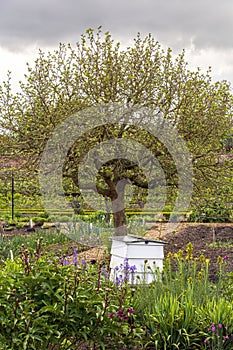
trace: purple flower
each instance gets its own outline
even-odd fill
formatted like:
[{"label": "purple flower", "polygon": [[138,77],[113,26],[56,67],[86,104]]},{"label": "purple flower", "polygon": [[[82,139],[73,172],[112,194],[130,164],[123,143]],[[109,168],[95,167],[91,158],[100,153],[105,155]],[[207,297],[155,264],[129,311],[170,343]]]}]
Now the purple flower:
[{"label": "purple flower", "polygon": [[223,258],[223,259],[225,262],[228,258],[229,257],[225,255]]},{"label": "purple flower", "polygon": [[76,246],[74,249],[74,255],[77,255],[78,253],[78,248]]},{"label": "purple flower", "polygon": [[106,281],[108,279],[108,275],[109,275],[107,271],[103,268],[101,270],[101,274],[105,277]]},{"label": "purple flower", "polygon": [[125,258],[123,264],[119,264],[121,265],[115,267],[114,270],[115,271],[119,273],[116,275],[115,284],[119,284],[118,285],[125,282],[125,283],[130,279],[130,275],[134,273],[137,269],[135,265],[133,265],[131,266],[128,261],[128,258]]},{"label": "purple flower", "polygon": [[114,313],[109,313],[108,316],[108,318],[113,318],[114,317]]},{"label": "purple flower", "polygon": [[218,327],[221,328],[222,328],[222,324],[218,324]]},{"label": "purple flower", "polygon": [[129,317],[125,314],[123,315],[122,316],[122,320],[128,320]]},{"label": "purple flower", "polygon": [[123,270],[124,268],[125,272],[129,271],[130,267],[129,262],[128,264],[128,259],[126,259],[128,258],[124,259]]},{"label": "purple flower", "polygon": [[84,265],[84,267],[87,263],[85,259],[83,257],[81,261],[82,265]]},{"label": "purple flower", "polygon": [[208,339],[204,339],[204,343],[207,343],[208,341]]},{"label": "purple flower", "polygon": [[69,264],[69,261],[66,259],[64,259],[63,262],[63,266],[65,266]]},{"label": "purple flower", "polygon": [[134,273],[137,269],[135,265],[131,265],[133,266],[130,266],[130,272],[133,272]]},{"label": "purple flower", "polygon": [[212,332],[214,332],[216,329],[214,323],[213,323],[211,327]]},{"label": "purple flower", "polygon": [[135,310],[131,308],[128,308],[127,311],[128,313],[133,314],[135,313]]},{"label": "purple flower", "polygon": [[116,285],[120,285],[123,281],[124,280],[120,277],[116,277],[115,282]]},{"label": "purple flower", "polygon": [[74,248],[73,253],[73,265],[76,266],[77,266],[77,262],[78,252],[78,248]]},{"label": "purple flower", "polygon": [[122,310],[118,310],[120,311],[116,311],[118,312],[116,313],[118,317],[123,317],[124,316],[124,312]]}]

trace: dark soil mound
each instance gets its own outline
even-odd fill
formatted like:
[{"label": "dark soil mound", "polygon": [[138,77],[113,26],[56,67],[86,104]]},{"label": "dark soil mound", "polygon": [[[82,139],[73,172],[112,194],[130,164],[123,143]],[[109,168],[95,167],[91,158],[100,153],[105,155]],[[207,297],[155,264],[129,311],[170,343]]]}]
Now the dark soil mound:
[{"label": "dark soil mound", "polygon": [[224,267],[226,271],[233,271],[233,224],[225,224],[223,225],[219,224],[215,225],[205,224],[191,225],[187,224],[182,227],[178,232],[171,234],[166,235],[165,239],[168,243],[165,247],[165,257],[168,252],[175,253],[180,249],[185,250],[186,245],[191,242],[193,246],[193,256],[198,258],[202,253],[205,257],[210,259],[210,273],[212,278],[217,277],[218,265],[218,257],[220,256],[225,258],[226,266]]}]

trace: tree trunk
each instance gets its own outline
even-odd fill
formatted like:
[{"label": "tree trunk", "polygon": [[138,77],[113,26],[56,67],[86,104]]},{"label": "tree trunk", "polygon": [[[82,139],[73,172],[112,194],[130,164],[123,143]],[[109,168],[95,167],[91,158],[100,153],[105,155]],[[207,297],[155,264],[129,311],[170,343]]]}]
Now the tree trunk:
[{"label": "tree trunk", "polygon": [[110,219],[111,215],[110,214],[109,201],[107,197],[105,197],[105,204],[106,210],[105,221],[106,225],[110,225]]},{"label": "tree trunk", "polygon": [[126,217],[125,212],[125,202],[124,198],[125,192],[125,186],[127,182],[128,181],[122,180],[117,183],[115,194],[111,197],[112,203],[113,220],[114,226],[114,235],[117,236],[123,236],[127,235]]},{"label": "tree trunk", "polygon": [[117,212],[113,212],[113,216],[114,230],[114,236],[123,236],[127,235],[126,217],[125,213],[125,209],[122,210]]},{"label": "tree trunk", "polygon": [[[104,177],[105,182],[109,186],[107,190],[97,186],[97,191],[100,195],[104,196],[106,209],[106,224],[110,218],[110,209],[108,205],[108,198],[110,199],[112,208],[114,228],[114,236],[123,236],[127,235],[126,223],[125,206],[125,202],[124,198],[125,194],[125,186],[129,183],[127,179],[122,179],[116,183],[117,182],[113,181],[108,177]],[[93,188],[89,185],[87,185],[86,188]],[[75,179],[72,180],[75,182]]]}]

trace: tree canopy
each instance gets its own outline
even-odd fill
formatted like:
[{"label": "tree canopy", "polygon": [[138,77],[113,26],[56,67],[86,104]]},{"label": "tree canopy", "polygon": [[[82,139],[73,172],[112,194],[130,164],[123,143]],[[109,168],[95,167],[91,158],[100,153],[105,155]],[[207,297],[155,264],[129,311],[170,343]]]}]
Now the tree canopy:
[{"label": "tree canopy", "polygon": [[[20,82],[20,91],[12,94],[10,77],[0,88],[1,131],[2,151],[22,156],[28,161],[27,170],[33,171],[38,170],[38,165],[46,145],[57,126],[74,114],[95,106],[110,104],[119,104],[129,109],[140,107],[152,109],[160,113],[175,128],[184,141],[192,156],[194,192],[193,199],[200,198],[207,190],[212,192],[227,182],[232,175],[232,164],[228,161],[219,161],[223,148],[223,141],[232,126],[232,97],[228,81],[213,82],[210,70],[203,74],[200,69],[189,71],[184,51],[175,57],[170,48],[165,51],[150,34],[143,39],[139,33],[131,46],[124,48],[112,38],[109,32],[103,34],[100,27],[96,32],[90,28],[74,46],[61,44],[56,51],[45,53],[40,50],[34,66],[29,66],[24,82]],[[166,147],[145,128],[115,124],[99,126],[81,136],[69,150],[63,169],[63,176],[78,186],[78,166],[90,149],[112,138],[129,138],[142,144],[153,153],[163,168],[171,202],[175,199],[178,180],[174,162]],[[112,159],[98,169],[97,190],[99,194],[113,201],[118,197],[117,185],[121,179],[129,178],[135,192],[147,193],[148,183],[141,169],[129,159]],[[121,226],[126,222],[121,210],[115,216],[115,226]]]}]

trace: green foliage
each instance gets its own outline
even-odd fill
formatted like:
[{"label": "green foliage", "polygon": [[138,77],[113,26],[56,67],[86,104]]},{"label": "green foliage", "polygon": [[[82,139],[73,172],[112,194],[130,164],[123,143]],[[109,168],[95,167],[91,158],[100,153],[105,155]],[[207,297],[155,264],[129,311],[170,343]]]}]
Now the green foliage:
[{"label": "green foliage", "polygon": [[206,347],[211,344],[208,331],[213,323],[222,325],[227,328],[230,340],[225,342],[226,339],[222,337],[222,341],[225,345],[224,349],[231,350],[233,338],[231,339],[233,331],[232,326],[233,322],[232,305],[228,291],[222,292],[228,285],[232,290],[232,279],[229,283],[229,276],[224,274],[220,265],[218,284],[209,283],[209,260],[202,255],[198,258],[193,259],[192,254],[192,245],[188,244],[186,248],[186,254],[180,250],[176,255],[169,254],[165,261],[162,276],[155,267],[154,272],[156,281],[148,286],[144,285],[140,285],[134,295],[134,307],[136,314],[140,317],[139,322],[145,325],[148,340],[147,344],[159,350],[192,349],[212,349],[216,350],[224,348],[219,347],[215,347],[214,342],[212,348]]},{"label": "green foliage", "polygon": [[233,249],[233,240],[229,240],[225,242],[219,241],[214,242],[207,244],[206,244],[208,248],[216,248],[214,247],[222,248],[226,248],[224,247],[228,248],[232,247]]},{"label": "green foliage", "polygon": [[112,242],[110,238],[113,236],[113,232],[105,231],[106,232],[102,232],[100,236],[100,239],[102,243],[105,247],[107,247],[108,252],[110,253],[111,249]]},{"label": "green foliage", "polygon": [[34,217],[32,217],[32,222],[36,224],[41,224],[41,227],[45,221],[46,220],[42,217],[38,216]]},{"label": "green foliage", "polygon": [[0,236],[0,254],[5,258],[10,257],[10,250],[12,250],[13,254],[17,256],[23,244],[29,251],[33,252],[36,251],[38,244],[38,240],[42,241],[41,242],[41,248],[44,255],[49,247],[51,245],[60,244],[63,248],[63,250],[67,248],[67,244],[70,240],[63,234],[58,230],[53,231],[49,230],[43,231],[45,230],[40,230],[36,232],[28,235],[26,231],[25,234],[20,234],[12,236]]},{"label": "green foliage", "polygon": [[223,297],[230,302],[232,302],[233,288],[233,271],[229,272],[226,272],[222,274],[221,279],[221,285],[220,292]]},{"label": "green foliage", "polygon": [[145,223],[145,222],[143,219],[143,217],[133,216],[135,217],[130,216],[127,222],[127,233],[130,234],[135,234],[140,236],[144,236],[146,232]]},{"label": "green foliage", "polygon": [[203,206],[199,206],[193,210],[189,217],[188,221],[191,222],[201,222],[205,223],[212,222],[232,222],[233,218],[233,206],[225,203],[214,202],[208,203],[207,201],[207,204]]},{"label": "green foliage", "polygon": [[91,212],[84,214],[78,215],[78,220],[81,220],[87,222],[95,223],[106,226],[105,225],[105,212],[103,211],[97,210],[99,211]]},{"label": "green foliage", "polygon": [[76,248],[70,256],[42,255],[43,241],[47,247],[55,238],[45,237],[37,239],[35,252],[31,253],[32,244],[30,240],[23,246],[13,260],[7,259],[2,264],[0,274],[0,350],[37,349],[47,350],[60,349],[78,349],[83,346],[88,349],[123,350],[155,349],[160,350],[208,350],[231,350],[233,342],[232,288],[233,284],[232,274],[226,274],[224,270],[225,258],[219,258],[219,278],[217,284],[209,282],[209,260],[202,256],[194,259],[192,255],[193,245],[188,244],[185,252],[180,250],[176,255],[169,254],[165,260],[162,275],[155,265],[154,270],[155,281],[148,285],[142,283],[131,287],[125,279],[119,285],[109,280],[109,260],[92,265],[80,258]]},{"label": "green foliage", "polygon": [[[155,118],[160,111],[175,127],[184,140],[192,156],[194,189],[193,200],[207,198],[206,189],[211,189],[217,199],[217,189],[224,187],[232,176],[232,162],[220,160],[224,141],[229,152],[231,148],[230,132],[232,123],[232,97],[229,82],[212,82],[209,70],[203,75],[199,69],[193,72],[188,70],[184,52],[174,57],[170,49],[164,51],[156,40],[150,34],[143,38],[138,34],[131,47],[122,48],[120,43],[114,41],[109,32],[103,34],[100,27],[95,33],[91,28],[77,41],[76,46],[61,44],[57,50],[45,54],[41,50],[33,66],[28,66],[25,82],[20,83],[20,92],[16,94],[12,92],[10,75],[0,88],[0,106],[2,117],[0,121],[3,142],[2,152],[7,151],[24,159],[24,171],[18,175],[19,196],[17,200],[18,206],[29,206],[32,193],[35,200],[35,206],[41,207],[40,199],[38,195],[38,183],[35,174],[47,141],[53,133],[55,128],[68,117],[89,107],[110,104],[121,104],[128,112],[132,107],[139,106],[156,109]],[[178,184],[175,164],[166,147],[141,126],[136,126],[108,124],[95,128],[81,137],[70,149],[63,168],[64,184],[64,191],[70,197],[79,195],[78,188],[79,166],[86,154],[98,144],[114,138],[129,138],[141,144],[153,153],[162,167],[166,178],[168,196],[174,204]],[[96,184],[99,194],[113,201],[119,179],[127,178],[132,182],[133,199],[145,202],[148,185],[144,175],[139,167],[126,160],[119,159],[110,161],[97,170]],[[5,209],[9,205],[10,197],[9,186],[4,190],[4,176],[1,185],[4,195],[1,204]],[[26,182],[20,181],[26,178]]]},{"label": "green foliage", "polygon": [[[193,201],[192,206],[192,212],[189,217],[189,221],[198,222],[233,222],[233,203],[232,201],[233,195],[232,160],[226,160],[222,163],[230,165],[228,176],[226,176],[227,173],[222,175],[223,177],[219,175],[220,179],[216,180],[215,186],[211,189],[207,187],[203,194],[202,198],[197,198]],[[221,179],[224,180],[221,185]]]},{"label": "green foliage", "polygon": [[23,250],[20,260],[13,262],[8,260],[0,274],[1,289],[0,294],[0,323],[1,329],[0,342],[3,349],[55,349],[64,349],[77,348],[83,344],[96,345],[102,349],[121,349],[125,347],[132,349],[135,343],[140,344],[141,330],[137,328],[137,324],[130,307],[130,291],[128,287],[123,285],[119,288],[106,279],[106,272],[102,266],[70,265],[63,266],[56,260],[49,263],[47,259],[28,260],[27,250]]},{"label": "green foliage", "polygon": [[49,217],[49,221],[57,223],[55,222],[70,222],[72,221],[72,217],[67,215],[52,215]]}]

